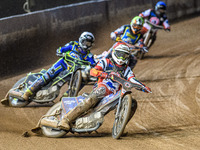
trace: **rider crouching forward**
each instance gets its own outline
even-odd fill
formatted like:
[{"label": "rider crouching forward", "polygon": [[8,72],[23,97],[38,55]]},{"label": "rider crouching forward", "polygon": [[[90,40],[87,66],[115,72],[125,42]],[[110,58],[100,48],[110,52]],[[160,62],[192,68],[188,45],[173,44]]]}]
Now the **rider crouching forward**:
[{"label": "rider crouching forward", "polygon": [[130,56],[130,50],[128,46],[122,43],[121,43],[113,49],[111,56],[100,60],[95,67],[90,70],[90,75],[95,76],[93,77],[98,77],[98,81],[97,84],[93,90],[89,95],[89,97],[82,102],[78,104],[75,108],[65,115],[61,122],[58,125],[58,127],[65,130],[69,130],[71,128],[70,126],[71,122],[75,121],[75,119],[85,112],[87,111],[94,106],[103,98],[108,95],[117,91],[120,90],[119,83],[115,82],[108,78],[109,77],[109,73],[114,71],[116,75],[120,76],[130,81],[131,82],[138,84],[142,86],[147,90],[143,91],[147,93],[151,91],[149,87],[147,87],[142,83],[137,80],[131,69],[128,65]]},{"label": "rider crouching forward", "polygon": [[[127,43],[129,45],[137,45],[143,49],[141,50],[145,53],[149,52],[148,51],[147,46],[146,48],[143,42],[143,33],[142,35],[141,30],[143,26],[144,21],[142,17],[136,16],[131,20],[130,24],[124,25],[123,25],[119,28],[112,32],[111,32],[110,36],[112,40],[117,41],[119,41],[116,39],[121,39],[121,42]],[[134,68],[137,62],[137,58],[133,55],[130,55],[130,61],[129,65],[131,68],[132,69]],[[109,49],[108,55],[110,52],[110,55],[112,50],[116,45],[117,44],[116,42],[110,50]]]},{"label": "rider crouching forward", "polygon": [[[170,31],[170,25],[168,21],[166,12],[167,6],[164,2],[160,1],[156,3],[155,8],[156,9],[150,9],[146,10],[138,15],[144,19],[146,19],[152,23],[156,25],[158,25],[163,26],[166,31]],[[141,32],[144,34],[151,28],[149,24],[148,23],[144,23],[143,27]],[[153,39],[152,44],[148,47],[150,48],[152,46],[156,39],[156,33]]]},{"label": "rider crouching forward", "polygon": [[65,59],[65,56],[71,57],[73,60],[73,58],[81,60],[89,61],[92,64],[90,65],[95,65],[95,61],[94,60],[93,55],[90,51],[95,39],[93,34],[89,32],[84,32],[80,35],[79,39],[79,43],[78,41],[72,41],[68,43],[63,47],[61,47],[58,49],[57,50],[57,56],[61,57],[58,61],[49,68],[46,73],[36,80],[26,91],[22,96],[23,99],[25,100],[29,100],[29,97],[33,95],[42,87],[47,84],[60,73],[65,70],[69,70],[71,66],[70,65]]}]

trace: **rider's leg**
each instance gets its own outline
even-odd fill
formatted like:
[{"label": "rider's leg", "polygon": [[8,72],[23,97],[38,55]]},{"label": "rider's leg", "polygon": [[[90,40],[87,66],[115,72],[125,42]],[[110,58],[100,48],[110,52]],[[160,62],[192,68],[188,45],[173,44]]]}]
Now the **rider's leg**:
[{"label": "rider's leg", "polygon": [[35,80],[31,86],[29,86],[29,87],[25,92],[22,97],[23,97],[24,100],[28,100],[30,96],[34,94],[43,86],[48,83],[51,79],[49,74],[48,73],[47,71],[46,73],[36,80]]},{"label": "rider's leg", "polygon": [[67,65],[63,59],[62,58],[60,59],[50,68],[49,68],[47,72],[35,81],[33,83],[25,92],[22,96],[24,100],[28,100],[30,96],[34,95],[40,88],[49,83],[49,81],[50,81],[54,78],[62,71],[66,69],[67,69]]},{"label": "rider's leg", "polygon": [[107,85],[101,84],[99,86],[90,93],[89,97],[82,102],[77,105],[77,107],[76,107],[67,114],[66,114],[62,120],[59,124],[58,127],[60,127],[62,129],[69,130],[70,128],[70,126],[71,122],[75,121],[75,119],[85,112],[86,112],[96,104],[105,96],[112,93],[106,86]]}]

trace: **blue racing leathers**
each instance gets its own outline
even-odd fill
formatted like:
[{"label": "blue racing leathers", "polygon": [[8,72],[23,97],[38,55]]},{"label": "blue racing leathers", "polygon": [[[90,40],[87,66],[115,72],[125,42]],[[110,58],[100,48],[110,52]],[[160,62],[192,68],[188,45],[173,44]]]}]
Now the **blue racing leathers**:
[{"label": "blue racing leathers", "polygon": [[72,42],[68,43],[63,47],[61,47],[57,50],[57,54],[64,54],[63,57],[62,57],[48,69],[46,73],[44,74],[39,78],[29,87],[27,91],[31,93],[32,94],[36,93],[41,87],[49,83],[49,81],[50,81],[63,71],[65,70],[69,70],[72,67],[70,63],[65,60],[65,55],[69,57],[81,60],[89,61],[92,64],[90,65],[95,65],[95,60],[94,62],[93,54],[89,52],[91,51],[86,51],[86,52],[82,50],[82,49],[79,45],[77,41],[70,41]]}]

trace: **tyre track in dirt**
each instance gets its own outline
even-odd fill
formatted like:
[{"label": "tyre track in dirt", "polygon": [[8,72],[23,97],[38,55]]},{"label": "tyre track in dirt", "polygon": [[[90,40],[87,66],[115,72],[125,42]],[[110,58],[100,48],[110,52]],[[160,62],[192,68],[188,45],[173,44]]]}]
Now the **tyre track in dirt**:
[{"label": "tyre track in dirt", "polygon": [[[29,107],[23,108],[13,108],[0,106],[0,149],[47,149],[85,149],[89,150],[98,149],[119,149],[128,150],[133,149],[142,150],[149,149],[153,150],[161,149],[183,150],[181,149],[195,150],[199,149],[200,145],[200,88],[200,48],[199,44],[200,38],[200,17],[195,17],[172,25],[172,30],[169,34],[159,30],[157,40],[149,52],[144,60],[139,60],[137,65],[134,70],[136,77],[147,85],[152,88],[153,94],[148,94],[134,90],[132,95],[138,102],[138,108],[135,115],[128,124],[125,131],[129,134],[121,140],[113,140],[111,137],[111,130],[114,118],[112,112],[105,117],[105,121],[101,128],[98,130],[99,134],[94,133],[81,135],[75,134],[76,135],[68,134],[65,138],[55,139],[37,136],[32,136],[26,139],[20,135],[24,132],[28,130],[36,125],[41,116],[45,114],[51,104],[41,105],[32,103]],[[2,99],[8,89],[19,79],[25,74],[0,81],[0,95]],[[95,44],[103,51],[105,47],[109,48],[112,43],[111,41],[101,47],[99,43]],[[87,85],[80,93],[91,90],[93,86]],[[96,39],[101,38],[111,31],[105,30]],[[62,93],[66,90],[62,88]],[[32,72],[39,71],[39,69]],[[100,53],[97,50],[95,52]],[[44,67],[48,68],[49,66]]]}]

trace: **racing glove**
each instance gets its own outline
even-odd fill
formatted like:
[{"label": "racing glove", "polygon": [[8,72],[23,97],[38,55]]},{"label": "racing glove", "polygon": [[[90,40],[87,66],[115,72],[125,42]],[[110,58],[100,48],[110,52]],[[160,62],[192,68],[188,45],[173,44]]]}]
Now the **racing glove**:
[{"label": "racing glove", "polygon": [[143,90],[141,91],[148,93],[152,93],[150,88],[146,86],[145,86]]},{"label": "racing glove", "polygon": [[165,31],[170,32],[172,30],[170,28],[166,28]]},{"label": "racing glove", "polygon": [[110,36],[112,40],[114,40],[115,42],[116,38],[117,38],[115,33],[113,32],[111,32]]},{"label": "racing glove", "polygon": [[147,53],[148,52],[148,48],[146,47],[142,47],[142,52]]}]

